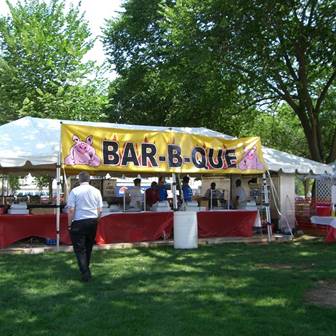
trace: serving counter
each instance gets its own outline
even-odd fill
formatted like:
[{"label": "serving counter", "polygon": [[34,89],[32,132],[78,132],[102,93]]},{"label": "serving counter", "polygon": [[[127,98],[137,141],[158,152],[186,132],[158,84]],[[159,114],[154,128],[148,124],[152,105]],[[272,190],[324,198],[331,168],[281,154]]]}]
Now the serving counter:
[{"label": "serving counter", "polygon": [[167,239],[172,237],[173,221],[173,212],[136,212],[134,213],[120,213],[110,214],[101,218],[98,226],[96,238],[97,244],[103,244],[125,242],[156,241],[154,240]]},{"label": "serving counter", "polygon": [[[111,213],[102,217],[98,225],[96,239],[96,244],[103,244],[127,242],[154,241],[161,239],[168,239],[173,237],[173,225],[174,219],[173,212],[139,212],[137,213]],[[222,211],[205,211],[197,212],[198,238],[223,237],[251,237],[253,233],[253,227],[257,217],[257,211],[249,210],[224,210]],[[17,241],[31,237],[36,237],[56,239],[56,214],[40,214],[38,215],[0,215],[0,248],[4,248]],[[60,224],[60,242],[64,244],[69,244],[71,243],[67,227],[67,214],[61,213]]]},{"label": "serving counter", "polygon": [[[4,248],[13,243],[26,238],[33,237],[47,238],[56,239],[56,215],[52,214],[41,214],[37,215],[0,215],[0,248]],[[70,239],[67,228],[67,214],[61,214],[60,221],[60,239],[61,243],[70,244]]]},{"label": "serving counter", "polygon": [[215,211],[202,211],[197,213],[198,229],[198,238],[223,237],[251,237],[253,234],[253,227],[256,221],[258,212],[255,210],[219,210]]},{"label": "serving counter", "polygon": [[[102,244],[122,242],[154,241],[162,238],[166,239],[171,238],[173,225],[173,212],[141,212],[137,213],[112,213],[101,218],[98,226],[96,238],[97,244]],[[52,214],[40,214],[38,215],[0,215],[0,248],[4,248],[15,242],[26,238],[33,237],[47,238],[56,239],[56,215]],[[64,244],[71,244],[71,242],[67,227],[67,214],[62,213],[60,224],[60,242]]]}]

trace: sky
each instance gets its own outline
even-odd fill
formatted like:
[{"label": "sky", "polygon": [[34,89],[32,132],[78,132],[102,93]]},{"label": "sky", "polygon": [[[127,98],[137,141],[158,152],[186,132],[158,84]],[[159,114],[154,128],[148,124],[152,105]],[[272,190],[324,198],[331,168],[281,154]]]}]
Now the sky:
[{"label": "sky", "polygon": [[[101,33],[101,27],[105,24],[105,19],[109,19],[118,15],[118,11],[121,12],[121,6],[122,0],[81,0],[81,7],[83,12],[85,12],[85,16],[89,23],[91,31],[94,37],[98,37]],[[105,58],[102,44],[98,38],[95,43],[94,47],[86,56],[86,60],[94,60],[101,64],[104,62]],[[0,0],[0,15],[7,15],[9,11],[5,0]],[[65,4],[78,4],[79,0],[65,0]],[[18,2],[18,0],[10,0],[11,3],[14,4]]]}]

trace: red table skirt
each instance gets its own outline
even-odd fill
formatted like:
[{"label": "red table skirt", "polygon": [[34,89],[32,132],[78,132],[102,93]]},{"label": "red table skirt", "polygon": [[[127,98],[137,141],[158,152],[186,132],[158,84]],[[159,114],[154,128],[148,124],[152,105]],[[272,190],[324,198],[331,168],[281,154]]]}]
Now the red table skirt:
[{"label": "red table skirt", "polygon": [[221,237],[251,237],[253,234],[253,226],[255,222],[257,215],[257,211],[243,210],[234,210],[230,211],[211,211],[199,212],[197,213],[198,229],[198,238]]},{"label": "red table skirt", "polygon": [[[173,225],[173,212],[157,212],[153,213],[147,212],[145,213],[112,214],[101,218],[98,226],[96,238],[97,244],[103,244],[115,242],[128,242],[151,241],[157,240],[161,238],[171,238]],[[44,215],[0,215],[0,248],[4,248],[15,242],[32,236],[36,237],[56,239],[56,215],[50,214]],[[60,242],[64,244],[71,244],[71,242],[67,228],[67,214],[61,214],[60,233]]]},{"label": "red table skirt", "polygon": [[[141,213],[125,213],[111,214],[101,218],[98,226],[96,238],[97,244],[103,244],[121,242],[129,242],[154,241],[163,238],[171,238],[173,226],[173,212],[143,212]],[[251,237],[253,232],[252,229],[256,219],[257,211],[245,211],[235,210],[233,211],[210,211],[200,212],[197,214],[198,224],[198,238],[219,237]],[[56,215],[50,214],[43,215],[0,215],[0,248],[4,248],[15,242],[32,236],[36,237],[56,239]],[[71,243],[67,227],[67,214],[61,214],[60,231],[60,242],[64,244],[69,244]]]},{"label": "red table skirt", "polygon": [[330,205],[328,206],[316,206],[316,215],[319,216],[331,216],[331,207]]},{"label": "red table skirt", "polygon": [[[56,239],[56,215],[52,214],[44,214],[39,215],[0,215],[0,248],[4,248],[15,242],[32,236],[44,238]],[[67,228],[67,214],[61,214],[60,221],[60,241],[63,243],[70,244],[70,239]]]},{"label": "red table skirt", "polygon": [[96,240],[97,244],[102,244],[124,242],[154,241],[163,238],[171,238],[173,225],[173,212],[145,212],[141,213],[121,213],[108,215],[101,218],[97,232]]},{"label": "red table skirt", "polygon": [[328,226],[327,236],[326,234],[325,242],[330,243],[336,243],[336,227],[335,229],[332,225]]}]

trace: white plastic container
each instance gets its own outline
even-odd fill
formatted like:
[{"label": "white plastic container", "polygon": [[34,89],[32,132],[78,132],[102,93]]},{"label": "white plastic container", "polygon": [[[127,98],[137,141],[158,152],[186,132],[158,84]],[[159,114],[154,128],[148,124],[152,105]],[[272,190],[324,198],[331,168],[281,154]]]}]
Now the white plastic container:
[{"label": "white plastic container", "polygon": [[163,201],[161,202],[157,202],[152,206],[151,211],[158,212],[167,212],[171,211],[171,209],[168,201]]},{"label": "white plastic container", "polygon": [[182,211],[178,212],[174,212],[174,248],[179,249],[192,249],[198,247],[198,240],[197,217],[197,212],[191,211]]},{"label": "white plastic container", "polygon": [[193,201],[191,202],[187,202],[186,205],[186,209],[187,213],[188,211],[192,211],[196,212],[199,211],[199,207],[197,202]]},{"label": "white plastic container", "polygon": [[22,215],[26,215],[29,214],[29,210],[27,209],[8,209],[8,214],[14,215],[18,214]]}]

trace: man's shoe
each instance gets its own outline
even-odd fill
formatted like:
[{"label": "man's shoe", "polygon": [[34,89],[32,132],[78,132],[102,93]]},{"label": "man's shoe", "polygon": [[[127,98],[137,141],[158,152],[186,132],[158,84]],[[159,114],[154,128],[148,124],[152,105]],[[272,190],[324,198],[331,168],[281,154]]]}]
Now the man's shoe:
[{"label": "man's shoe", "polygon": [[87,273],[82,274],[81,279],[82,282],[89,282],[91,279],[91,275],[88,271]]}]

